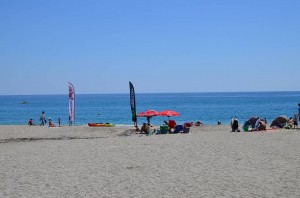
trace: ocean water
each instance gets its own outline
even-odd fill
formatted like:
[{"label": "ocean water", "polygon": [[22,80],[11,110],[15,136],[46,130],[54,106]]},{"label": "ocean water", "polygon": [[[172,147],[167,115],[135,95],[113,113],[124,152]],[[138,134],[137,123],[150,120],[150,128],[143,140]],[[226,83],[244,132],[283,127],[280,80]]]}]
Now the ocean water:
[{"label": "ocean water", "polygon": [[[236,116],[242,122],[246,121],[249,117],[254,116],[266,117],[269,123],[275,118],[280,115],[286,115],[291,118],[294,113],[298,113],[298,104],[300,101],[300,92],[243,92],[239,93],[182,93],[136,94],[137,113],[151,109],[158,111],[162,111],[168,109],[174,110],[180,113],[180,117],[172,117],[179,123],[201,120],[205,124],[214,125],[219,120],[224,124],[229,124],[231,117]],[[35,124],[39,124],[39,117],[42,111],[45,111],[46,118],[50,117],[55,123],[60,117],[63,126],[68,124],[68,95],[50,95],[6,96],[0,96],[0,125],[22,125],[26,124],[30,118],[34,119]],[[95,94],[91,95],[85,94],[76,94],[76,125],[85,125],[89,122],[110,122],[119,125],[132,125],[129,97],[129,94]],[[157,116],[151,118],[151,124],[158,125],[169,118]],[[138,123],[146,122],[146,118],[138,118]],[[27,104],[19,104],[23,101],[27,101]]]}]

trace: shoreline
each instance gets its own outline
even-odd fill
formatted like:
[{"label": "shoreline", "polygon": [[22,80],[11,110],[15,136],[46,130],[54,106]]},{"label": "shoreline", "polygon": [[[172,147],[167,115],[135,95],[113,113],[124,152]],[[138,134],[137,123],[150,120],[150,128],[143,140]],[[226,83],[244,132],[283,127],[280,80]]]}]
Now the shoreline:
[{"label": "shoreline", "polygon": [[[13,142],[13,140],[19,141],[40,140],[51,140],[86,139],[107,138],[127,136],[149,136],[146,134],[135,131],[134,125],[117,125],[113,127],[90,127],[87,125],[54,127],[42,126],[16,125],[0,125],[0,143],[6,142]],[[240,132],[231,132],[231,128],[230,125],[204,125],[202,126],[191,126],[189,134],[194,134],[214,132],[225,133],[274,133],[281,132],[296,131],[300,130],[300,129],[273,129],[269,128],[265,131],[257,131],[245,132],[241,130]],[[163,134],[166,135],[178,135],[182,133],[176,134]],[[159,129],[159,126],[153,126],[157,129]],[[157,135],[158,134],[153,134],[150,136]]]}]

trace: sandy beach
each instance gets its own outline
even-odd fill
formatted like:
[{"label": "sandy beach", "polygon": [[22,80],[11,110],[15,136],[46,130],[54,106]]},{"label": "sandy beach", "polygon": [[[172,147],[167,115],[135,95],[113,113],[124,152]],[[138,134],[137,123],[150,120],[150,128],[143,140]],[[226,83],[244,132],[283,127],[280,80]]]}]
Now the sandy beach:
[{"label": "sandy beach", "polygon": [[92,128],[85,126],[51,128],[36,126],[0,126],[0,197],[300,197],[300,130],[281,130],[262,132],[248,132],[232,133],[229,126],[209,126],[193,127],[190,134],[178,134],[156,135],[149,136],[132,133],[133,127],[120,126],[107,128]]}]

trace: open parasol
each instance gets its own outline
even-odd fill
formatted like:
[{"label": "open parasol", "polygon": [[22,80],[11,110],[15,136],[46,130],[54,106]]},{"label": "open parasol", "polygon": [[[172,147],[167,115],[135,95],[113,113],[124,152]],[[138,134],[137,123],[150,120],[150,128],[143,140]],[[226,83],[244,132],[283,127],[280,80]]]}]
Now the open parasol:
[{"label": "open parasol", "polygon": [[159,115],[159,112],[158,112],[154,110],[148,110],[144,112],[140,112],[137,116],[142,117],[147,117],[148,124],[150,124],[150,119],[152,116],[156,116]]},{"label": "open parasol", "polygon": [[169,117],[174,116],[179,116],[181,115],[177,112],[172,110],[165,110],[161,112],[157,115],[161,116],[165,116]]}]

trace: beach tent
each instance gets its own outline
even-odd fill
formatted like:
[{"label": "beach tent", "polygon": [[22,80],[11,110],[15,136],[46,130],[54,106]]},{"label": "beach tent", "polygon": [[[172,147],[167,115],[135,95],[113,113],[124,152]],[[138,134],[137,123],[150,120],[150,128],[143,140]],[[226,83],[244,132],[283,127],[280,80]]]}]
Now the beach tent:
[{"label": "beach tent", "polygon": [[256,121],[260,118],[256,116],[254,116],[250,118],[244,123],[244,126],[251,126],[253,129],[255,126]]},{"label": "beach tent", "polygon": [[275,127],[273,126],[278,127],[282,128],[285,124],[286,124],[288,120],[287,116],[283,115],[284,116],[279,116],[273,120],[270,126],[271,127]]},{"label": "beach tent", "polygon": [[259,120],[259,117],[255,116],[254,116],[250,118],[244,123],[243,128],[244,131],[248,131],[250,130],[249,127],[250,125],[251,129],[255,129],[260,131],[262,130],[266,130],[266,126],[265,122],[261,120],[260,119],[258,128],[255,128],[255,123],[256,125],[257,120]]}]

